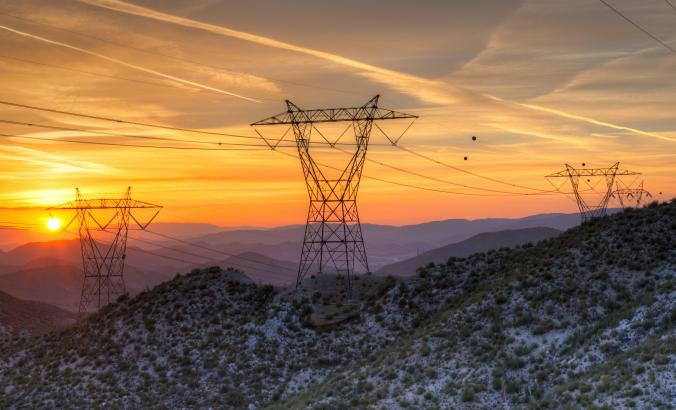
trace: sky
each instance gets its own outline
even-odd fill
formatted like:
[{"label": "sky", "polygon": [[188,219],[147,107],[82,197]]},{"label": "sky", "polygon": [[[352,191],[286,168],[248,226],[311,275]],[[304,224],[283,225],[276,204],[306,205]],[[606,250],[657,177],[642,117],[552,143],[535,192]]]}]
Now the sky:
[{"label": "sky", "polygon": [[[0,84],[2,101],[137,122],[257,137],[250,124],[286,110],[286,98],[302,108],[355,107],[380,94],[380,106],[420,116],[401,139],[400,145],[427,158],[394,147],[378,132],[373,133],[358,197],[362,222],[404,224],[451,218],[515,217],[548,212],[574,212],[578,209],[565,180],[548,181],[544,176],[564,169],[565,163],[599,169],[620,162],[622,168],[643,173],[623,180],[627,185],[643,183],[655,199],[668,200],[676,195],[676,56],[597,0],[471,1],[246,1],[186,1],[61,0],[5,2],[0,6]],[[103,121],[0,104],[0,221],[44,224],[49,215],[44,208],[74,199],[75,186],[88,198],[120,196],[131,185],[134,198],[164,206],[157,221],[210,223],[225,226],[273,226],[305,222],[308,198],[292,139],[275,153],[258,140],[191,133]],[[670,46],[676,47],[676,10],[665,0],[607,1]],[[179,150],[69,143],[64,140],[162,146],[236,148],[241,150]],[[340,167],[349,156],[318,144],[312,148],[316,159]],[[409,123],[390,121],[381,125],[389,135],[399,135]],[[591,204],[604,182],[590,181],[584,188]],[[106,133],[177,139],[181,142],[115,136]],[[285,129],[259,129],[266,137],[281,136]],[[228,144],[256,143],[254,148]]]}]

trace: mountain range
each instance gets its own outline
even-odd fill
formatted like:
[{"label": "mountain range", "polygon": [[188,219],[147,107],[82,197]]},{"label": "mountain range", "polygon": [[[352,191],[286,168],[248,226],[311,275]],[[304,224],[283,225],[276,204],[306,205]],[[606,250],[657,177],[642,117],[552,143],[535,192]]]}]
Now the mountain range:
[{"label": "mountain range", "polygon": [[119,407],[319,409],[328,408],[666,408],[674,408],[676,364],[676,201],[596,219],[540,242],[445,259],[441,263],[427,264],[406,277],[362,275],[354,279],[353,297],[348,299],[343,278],[329,275],[310,276],[298,290],[256,284],[240,272],[214,267],[193,271],[111,305],[76,326],[40,337],[4,340],[0,353],[1,407],[101,408]]},{"label": "mountain range", "polygon": [[[212,266],[231,267],[247,273],[257,283],[281,286],[294,283],[304,226],[290,226],[268,229],[223,229],[207,224],[161,224],[151,232],[131,232],[125,265],[125,280],[129,293],[135,294],[171,278],[180,272]],[[559,232],[553,228],[543,228],[537,224],[562,228],[577,224],[578,216],[574,214],[544,214],[518,219],[448,220],[396,227],[383,225],[363,224],[372,269],[386,262],[398,261],[378,271],[401,275],[416,271],[415,267],[431,262],[439,262],[435,255],[459,256],[503,246],[512,246],[545,238],[544,232]],[[82,283],[80,244],[76,238],[45,242],[30,242],[0,254],[0,290],[19,298],[46,303],[73,311],[77,311]],[[442,248],[459,240],[464,240],[478,232],[506,227],[515,229],[453,245],[451,249]],[[439,252],[431,251],[438,246],[443,246]],[[175,236],[179,231],[185,239]],[[429,250],[416,256],[421,249]],[[413,258],[406,262],[406,256]]]},{"label": "mountain range", "polygon": [[76,315],[68,311],[60,309],[50,305],[42,303],[22,300],[14,297],[4,292],[0,292],[0,339],[8,337],[23,337],[39,335],[47,333],[76,324]]}]

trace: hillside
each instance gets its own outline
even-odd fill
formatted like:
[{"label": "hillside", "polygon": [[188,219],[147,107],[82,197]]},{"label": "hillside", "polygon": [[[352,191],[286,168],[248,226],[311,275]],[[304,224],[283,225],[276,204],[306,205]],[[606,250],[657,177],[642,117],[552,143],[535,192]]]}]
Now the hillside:
[{"label": "hillside", "polygon": [[136,297],[123,299],[83,323],[56,334],[5,343],[0,350],[1,407],[128,407],[303,408],[545,408],[554,407],[673,408],[676,395],[676,335],[674,328],[676,297],[676,201],[596,220],[534,245],[476,254],[422,269],[420,274],[400,281],[392,277],[364,276],[355,281],[355,301],[346,301],[338,278],[327,276],[309,278],[299,293],[248,283],[240,273],[212,268],[180,276]]},{"label": "hillside", "polygon": [[562,232],[553,228],[537,227],[520,229],[481,233],[463,241],[445,246],[422,253],[412,258],[384,266],[377,271],[378,274],[403,276],[416,274],[416,269],[431,263],[446,263],[449,257],[466,257],[475,253],[484,252],[505,247],[513,247],[530,243],[535,243],[557,235]]},{"label": "hillside", "polygon": [[0,291],[0,339],[7,337],[27,336],[38,335],[46,333],[73,325],[76,321],[76,315],[70,312],[46,304],[18,299],[6,293]]}]

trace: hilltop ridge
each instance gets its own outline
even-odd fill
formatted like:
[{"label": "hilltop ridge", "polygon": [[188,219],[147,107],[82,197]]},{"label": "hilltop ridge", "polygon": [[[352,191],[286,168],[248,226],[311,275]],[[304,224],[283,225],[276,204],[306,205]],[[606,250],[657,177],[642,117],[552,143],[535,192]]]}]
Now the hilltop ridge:
[{"label": "hilltop ridge", "polygon": [[298,292],[249,283],[241,273],[212,268],[177,277],[133,298],[124,298],[79,325],[56,334],[5,342],[0,352],[1,407],[139,407],[143,406],[249,408],[471,408],[475,407],[536,408],[562,407],[562,403],[574,408],[673,408],[676,389],[675,335],[676,201],[597,219],[534,245],[491,251],[424,267],[411,278],[361,276],[355,282],[357,298],[348,301],[337,277],[309,277]]}]

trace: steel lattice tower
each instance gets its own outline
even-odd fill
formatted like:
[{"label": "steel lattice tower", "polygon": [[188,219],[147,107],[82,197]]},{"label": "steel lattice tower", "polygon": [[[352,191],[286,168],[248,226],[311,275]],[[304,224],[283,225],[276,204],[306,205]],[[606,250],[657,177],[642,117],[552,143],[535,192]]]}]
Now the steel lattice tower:
[{"label": "steel lattice tower", "polygon": [[[598,168],[590,169],[586,168],[580,169],[575,168],[565,163],[566,169],[553,174],[547,175],[546,178],[566,178],[570,180],[583,223],[588,221],[593,218],[605,216],[609,200],[613,192],[613,187],[618,176],[639,175],[641,173],[619,169],[619,161],[608,168]],[[584,198],[580,189],[580,180],[589,177],[603,177],[605,181],[605,191],[601,193],[602,197],[597,204],[589,204]],[[593,186],[589,187],[594,190]]]},{"label": "steel lattice tower", "polygon": [[644,197],[647,198],[651,198],[652,194],[644,189],[644,183],[645,182],[641,181],[637,188],[632,188],[625,186],[621,186],[618,180],[616,184],[616,188],[612,195],[613,197],[617,198],[622,208],[636,207],[636,208],[640,207]]},{"label": "steel lattice tower", "polygon": [[[290,101],[286,100],[287,112],[250,124],[254,126],[287,125],[293,129],[295,140],[310,201],[299,266],[296,286],[300,285],[305,276],[315,268],[318,273],[325,272],[327,268],[332,269],[339,275],[346,275],[348,295],[351,295],[351,280],[358,267],[365,272],[370,272],[357,206],[357,194],[368,147],[372,127],[377,120],[414,119],[418,117],[378,107],[379,96],[376,96],[360,107],[302,110]],[[356,149],[348,163],[336,179],[328,179],[313,158],[310,149],[313,130],[333,147],[336,142],[331,142],[315,127],[316,123],[350,122],[355,135]],[[273,149],[277,146],[270,145]]]},{"label": "steel lattice tower", "polygon": [[[83,284],[78,312],[82,314],[93,311],[97,311],[103,306],[114,301],[121,295],[125,293],[124,272],[124,265],[126,257],[127,239],[130,224],[134,223],[142,229],[146,228],[158,214],[161,206],[131,199],[131,187],[129,187],[121,199],[85,199],[80,191],[76,188],[76,200],[47,209],[51,211],[75,211],[75,215],[63,229],[67,230],[72,224],[77,223],[82,257],[83,277]],[[139,218],[131,212],[135,209],[157,209],[145,223],[139,222]],[[113,235],[112,242],[106,243],[96,239],[94,234],[98,231],[108,232]],[[107,209],[112,215],[106,215],[102,221],[100,215],[96,215],[97,211],[102,212]]]}]

